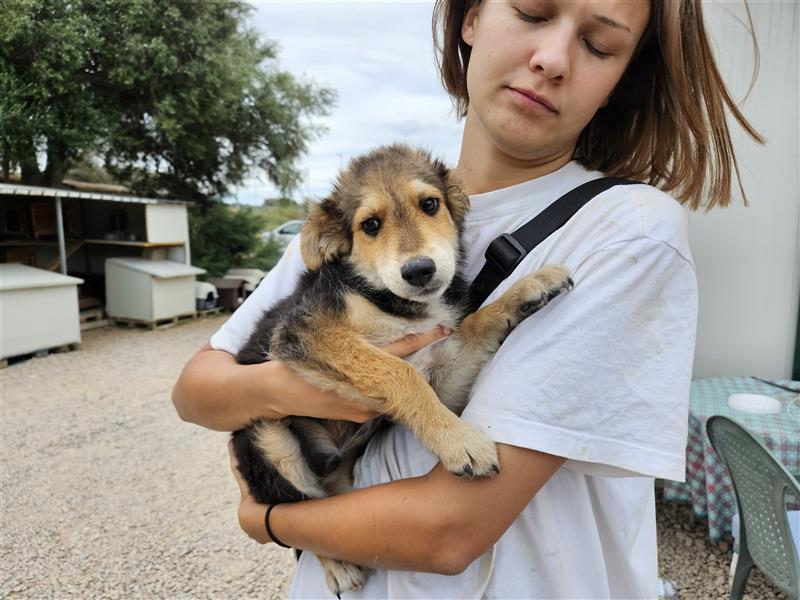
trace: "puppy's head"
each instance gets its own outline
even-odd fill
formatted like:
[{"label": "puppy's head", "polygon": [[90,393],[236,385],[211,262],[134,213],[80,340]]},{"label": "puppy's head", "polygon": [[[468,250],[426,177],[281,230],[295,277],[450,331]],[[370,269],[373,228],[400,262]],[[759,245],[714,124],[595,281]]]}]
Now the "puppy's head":
[{"label": "puppy's head", "polygon": [[441,295],[448,286],[456,272],[460,256],[459,238],[470,203],[456,177],[441,161],[432,159],[429,153],[402,145],[382,147],[353,160],[339,177],[331,195],[313,208],[301,233],[302,254],[307,267],[315,271],[325,262],[345,260],[374,287],[411,300],[426,301]]}]

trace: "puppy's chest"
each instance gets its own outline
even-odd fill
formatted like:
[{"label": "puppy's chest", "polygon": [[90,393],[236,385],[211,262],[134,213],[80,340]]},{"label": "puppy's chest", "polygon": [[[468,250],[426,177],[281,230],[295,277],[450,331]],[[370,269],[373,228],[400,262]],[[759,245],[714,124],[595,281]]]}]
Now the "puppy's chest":
[{"label": "puppy's chest", "polygon": [[[439,299],[429,305],[424,316],[413,318],[407,318],[389,314],[381,310],[363,297],[356,294],[349,294],[346,299],[348,318],[352,327],[370,343],[379,346],[386,345],[410,334],[429,332],[438,325],[456,328],[460,317],[456,308],[448,305]],[[428,371],[439,358],[437,348],[438,344],[434,343],[408,357],[409,362],[422,372]]]}]

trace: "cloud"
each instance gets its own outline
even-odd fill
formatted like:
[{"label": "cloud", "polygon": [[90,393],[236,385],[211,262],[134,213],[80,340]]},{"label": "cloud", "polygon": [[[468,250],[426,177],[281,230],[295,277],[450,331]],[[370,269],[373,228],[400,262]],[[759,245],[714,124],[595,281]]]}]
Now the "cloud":
[{"label": "cloud", "polygon": [[[325,1],[307,2],[295,0],[289,2],[262,1],[250,3],[254,6],[249,25],[264,38],[278,42],[280,67],[296,76],[335,89],[338,94],[338,103],[331,115],[318,121],[328,127],[328,132],[311,144],[309,153],[300,161],[300,168],[306,176],[299,195],[322,196],[327,193],[338,170],[351,158],[376,146],[400,141],[422,146],[451,163],[457,159],[461,126],[454,117],[449,98],[441,87],[434,64],[430,27],[433,2]],[[257,204],[278,193],[263,176],[250,179],[237,190],[238,202]]]}]

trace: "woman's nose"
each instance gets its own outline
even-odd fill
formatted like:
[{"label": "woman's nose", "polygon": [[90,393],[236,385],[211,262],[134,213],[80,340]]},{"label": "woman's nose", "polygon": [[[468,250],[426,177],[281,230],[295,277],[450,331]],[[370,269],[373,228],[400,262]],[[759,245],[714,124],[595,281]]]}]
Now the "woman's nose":
[{"label": "woman's nose", "polygon": [[536,45],[530,57],[529,68],[536,73],[540,74],[549,79],[561,82],[569,77],[570,67],[570,55],[571,45],[570,34],[562,28],[554,27],[548,31],[542,31],[538,32]]}]

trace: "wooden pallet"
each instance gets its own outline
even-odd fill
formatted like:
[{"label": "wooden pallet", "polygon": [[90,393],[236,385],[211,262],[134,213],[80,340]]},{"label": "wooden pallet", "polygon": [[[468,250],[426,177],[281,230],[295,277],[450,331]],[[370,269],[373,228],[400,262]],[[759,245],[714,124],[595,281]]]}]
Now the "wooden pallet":
[{"label": "wooden pallet", "polygon": [[0,369],[5,368],[10,364],[15,364],[33,358],[44,358],[52,354],[56,354],[76,350],[80,348],[80,343],[71,343],[43,349],[33,352],[11,357],[4,359],[0,359]]},{"label": "wooden pallet", "polygon": [[193,312],[168,318],[152,320],[145,320],[116,317],[109,317],[108,319],[112,324],[125,327],[136,328],[142,328],[151,330],[156,330],[167,329],[179,324],[195,319],[197,316],[197,312]]},{"label": "wooden pallet", "polygon": [[197,311],[198,317],[203,317],[215,315],[220,314],[227,308],[220,306],[212,308]]},{"label": "wooden pallet", "polygon": [[80,310],[80,327],[81,331],[89,330],[110,325],[108,319],[104,318],[104,314],[102,308],[94,308],[86,310]]}]

